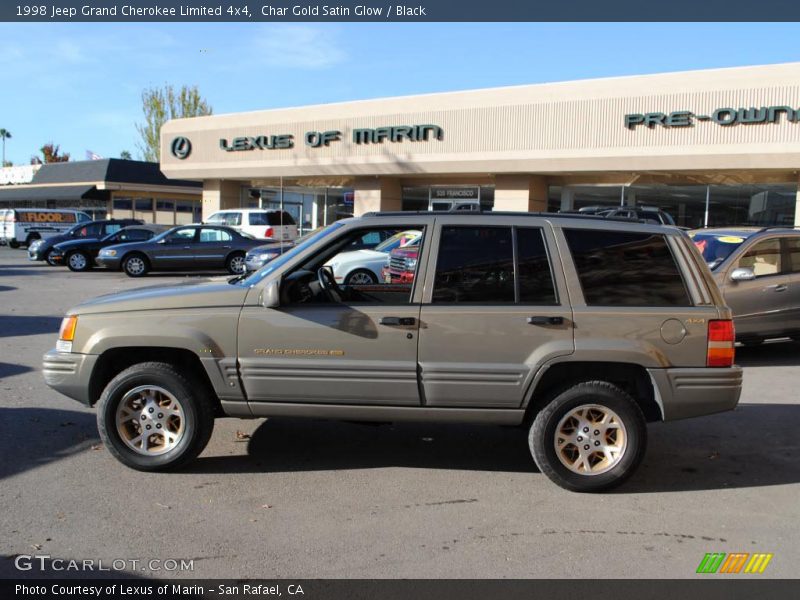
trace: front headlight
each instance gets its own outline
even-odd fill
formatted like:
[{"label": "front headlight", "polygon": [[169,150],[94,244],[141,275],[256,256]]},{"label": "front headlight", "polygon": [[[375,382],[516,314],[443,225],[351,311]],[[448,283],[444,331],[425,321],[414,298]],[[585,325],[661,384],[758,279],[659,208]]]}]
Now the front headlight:
[{"label": "front headlight", "polygon": [[415,259],[408,259],[406,266],[408,270],[414,270],[416,267],[418,259],[414,258]]},{"label": "front headlight", "polygon": [[111,257],[116,256],[117,252],[116,250],[110,249],[105,249],[100,252],[100,255],[104,256],[108,256]]},{"label": "front headlight", "polygon": [[72,345],[77,325],[78,318],[75,314],[64,318],[62,321],[59,332],[59,337],[56,346],[56,351],[68,353],[72,351]]}]

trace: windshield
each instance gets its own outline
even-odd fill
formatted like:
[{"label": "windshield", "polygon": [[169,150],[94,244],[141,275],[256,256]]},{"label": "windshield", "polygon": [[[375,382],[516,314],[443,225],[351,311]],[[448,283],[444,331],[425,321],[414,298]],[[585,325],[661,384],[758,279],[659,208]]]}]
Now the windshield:
[{"label": "windshield", "polygon": [[710,269],[714,270],[731,255],[733,251],[745,241],[744,237],[734,235],[717,233],[689,233],[690,236],[704,258]]},{"label": "windshield", "polygon": [[329,235],[343,226],[343,222],[336,222],[308,237],[288,251],[269,262],[263,267],[251,275],[241,280],[237,279],[231,280],[231,283],[237,283],[248,287],[256,284],[269,274],[284,265],[299,253],[303,252],[307,248],[314,244],[319,240]]},{"label": "windshield", "polygon": [[406,245],[421,235],[421,231],[412,230],[410,231],[404,231],[396,234],[375,247],[374,250],[378,252],[389,253],[395,249]]}]

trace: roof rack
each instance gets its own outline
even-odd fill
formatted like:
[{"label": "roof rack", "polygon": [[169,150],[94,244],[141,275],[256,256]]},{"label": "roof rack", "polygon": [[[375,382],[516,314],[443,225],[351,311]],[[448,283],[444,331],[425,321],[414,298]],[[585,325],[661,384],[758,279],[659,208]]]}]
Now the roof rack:
[{"label": "roof rack", "polygon": [[565,219],[580,220],[609,221],[633,223],[647,223],[644,220],[620,216],[610,217],[604,217],[600,215],[580,213],[527,212],[501,211],[475,211],[451,210],[449,211],[375,211],[363,214],[362,217],[390,216],[428,215],[460,215],[464,216],[531,217]]},{"label": "roof rack", "polygon": [[782,229],[795,230],[800,229],[800,226],[794,225],[773,225],[769,226],[766,226],[758,230],[758,232],[762,232],[770,230],[778,229]]}]

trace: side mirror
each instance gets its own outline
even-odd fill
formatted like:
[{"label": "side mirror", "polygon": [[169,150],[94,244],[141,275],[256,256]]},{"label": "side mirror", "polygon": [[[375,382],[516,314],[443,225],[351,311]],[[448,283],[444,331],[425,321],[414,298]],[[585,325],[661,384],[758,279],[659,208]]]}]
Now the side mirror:
[{"label": "side mirror", "polygon": [[278,308],[280,305],[280,283],[276,280],[272,280],[267,282],[263,289],[261,299],[262,306],[266,308]]},{"label": "side mirror", "polygon": [[740,267],[733,270],[730,275],[731,280],[736,281],[753,281],[756,277],[753,269],[746,267]]}]

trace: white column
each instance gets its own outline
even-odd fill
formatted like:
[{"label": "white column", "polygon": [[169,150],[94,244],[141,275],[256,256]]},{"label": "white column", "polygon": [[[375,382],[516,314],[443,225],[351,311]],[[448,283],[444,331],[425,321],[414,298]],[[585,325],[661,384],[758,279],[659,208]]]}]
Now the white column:
[{"label": "white column", "polygon": [[561,192],[561,205],[560,210],[563,211],[573,210],[574,204],[574,190],[567,186],[563,186]]}]

